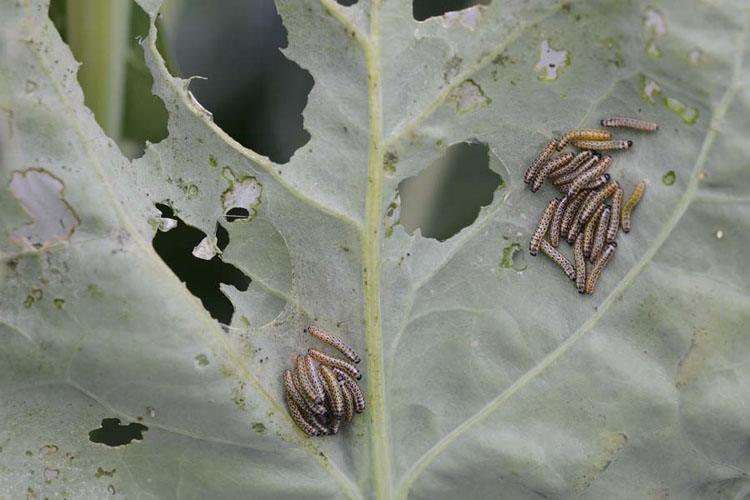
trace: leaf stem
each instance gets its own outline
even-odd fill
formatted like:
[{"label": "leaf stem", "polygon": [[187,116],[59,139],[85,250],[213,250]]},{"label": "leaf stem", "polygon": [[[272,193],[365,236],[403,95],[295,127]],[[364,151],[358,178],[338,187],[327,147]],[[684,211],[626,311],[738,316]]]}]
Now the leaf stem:
[{"label": "leaf stem", "polygon": [[124,107],[126,64],[132,0],[67,0],[67,25],[68,41],[74,55],[82,64],[78,74],[78,79],[84,91],[86,104],[93,112],[97,121],[110,138],[118,142],[121,137]]}]

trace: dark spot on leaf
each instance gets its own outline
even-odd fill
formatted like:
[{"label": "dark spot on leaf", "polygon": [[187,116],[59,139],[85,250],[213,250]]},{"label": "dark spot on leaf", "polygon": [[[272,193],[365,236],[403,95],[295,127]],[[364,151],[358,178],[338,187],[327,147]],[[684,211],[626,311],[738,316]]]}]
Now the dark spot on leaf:
[{"label": "dark spot on leaf", "polygon": [[91,442],[104,444],[111,447],[123,446],[128,444],[134,440],[143,440],[143,433],[149,429],[144,425],[133,422],[127,425],[120,425],[120,418],[104,418],[101,423],[101,427],[93,430],[89,432],[89,439]]},{"label": "dark spot on leaf", "polygon": [[[200,259],[192,254],[193,250],[207,235],[200,230],[185,224],[170,207],[164,204],[155,204],[163,217],[177,221],[177,226],[167,232],[157,231],[153,240],[154,249],[175,274],[183,281],[190,292],[199,298],[212,317],[226,325],[230,324],[234,309],[232,302],[219,289],[220,283],[230,284],[242,292],[248,289],[251,279],[235,266],[224,262],[218,254],[207,260]],[[229,236],[225,228],[217,224],[216,235],[218,248],[223,251],[229,244]]]},{"label": "dark spot on leaf", "polygon": [[388,151],[384,156],[384,171],[387,176],[393,176],[396,172],[396,164],[398,163],[399,157],[395,151]]},{"label": "dark spot on leaf", "polygon": [[347,6],[355,5],[359,0],[336,0],[340,5]]},{"label": "dark spot on leaf", "polygon": [[259,433],[265,432],[266,428],[266,427],[263,423],[259,422],[255,422],[257,423],[253,423],[252,426],[253,430],[254,430]]},{"label": "dark spot on leaf", "polygon": [[462,10],[479,4],[484,5],[489,5],[492,0],[413,0],[413,18],[418,21],[423,21],[431,17],[440,16],[449,12]]},{"label": "dark spot on leaf", "polygon": [[478,216],[480,208],[491,203],[496,189],[503,181],[501,176],[490,169],[488,148],[486,144],[474,142],[463,142],[449,147],[443,156],[416,176],[405,179],[398,186],[401,202],[400,222],[409,235],[420,227],[422,236],[443,241],[458,233],[461,229],[471,224]]},{"label": "dark spot on leaf", "polygon": [[116,469],[106,470],[99,466],[95,474],[95,478],[99,479],[103,477],[113,477],[115,472],[116,472]]}]

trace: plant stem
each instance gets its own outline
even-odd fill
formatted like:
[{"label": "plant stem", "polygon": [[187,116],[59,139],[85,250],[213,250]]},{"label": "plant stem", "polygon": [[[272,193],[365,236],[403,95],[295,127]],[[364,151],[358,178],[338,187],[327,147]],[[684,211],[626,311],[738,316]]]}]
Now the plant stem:
[{"label": "plant stem", "polygon": [[126,64],[132,0],[67,0],[67,24],[68,42],[75,56],[82,64],[78,74],[78,80],[84,91],[86,105],[93,111],[97,121],[111,139],[117,142],[121,139],[123,117]]}]

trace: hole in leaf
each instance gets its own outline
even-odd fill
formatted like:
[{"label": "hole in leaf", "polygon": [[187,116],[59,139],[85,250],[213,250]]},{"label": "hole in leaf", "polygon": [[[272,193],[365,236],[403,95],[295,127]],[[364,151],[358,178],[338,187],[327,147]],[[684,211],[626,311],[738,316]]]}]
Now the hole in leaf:
[{"label": "hole in leaf", "polygon": [[[235,308],[229,298],[220,291],[220,283],[229,284],[241,291],[246,291],[252,280],[234,265],[223,262],[220,255],[214,255],[209,261],[194,256],[193,251],[206,237],[205,233],[194,227],[186,225],[174,212],[171,207],[164,204],[156,204],[163,217],[177,221],[177,225],[168,231],[157,231],[153,240],[154,249],[175,274],[183,281],[190,292],[199,298],[212,317],[221,323],[229,325]],[[225,228],[217,223],[216,236],[218,250],[223,250],[229,245],[229,235]]]},{"label": "hole in leaf", "polygon": [[[120,2],[67,2],[63,0],[51,0],[49,15],[64,41],[68,43],[76,59],[82,63],[77,75],[78,80],[83,90],[85,104],[92,110],[97,121],[104,130],[118,145],[123,154],[131,159],[143,155],[146,141],[157,143],[168,136],[167,126],[168,114],[162,100],[152,93],[153,78],[145,63],[143,48],[138,41],[147,36],[149,28],[149,17],[134,1]],[[121,51],[113,53],[101,50],[101,33],[121,43]],[[165,58],[170,71],[174,71],[170,59],[164,36],[159,36],[156,47]],[[164,34],[161,20],[157,18],[157,28]],[[108,15],[111,8],[117,9],[116,16]],[[124,26],[123,19],[130,19]],[[106,24],[111,19],[111,26]]]},{"label": "hole in leaf", "polygon": [[218,9],[214,0],[195,0],[184,4],[174,37],[175,54],[183,76],[202,75],[208,80],[193,80],[190,88],[201,105],[212,113],[215,123],[241,144],[279,163],[286,163],[297,149],[309,141],[310,135],[303,127],[302,113],[314,82],[310,73],[285,57],[279,49],[287,46],[287,33],[276,10],[273,0],[224,0]]},{"label": "hole in leaf", "polygon": [[502,259],[500,263],[500,268],[513,269],[518,272],[525,270],[528,267],[524,257],[524,253],[520,243],[515,242],[510,244],[503,249]]},{"label": "hole in leaf", "polygon": [[674,171],[670,170],[662,177],[662,181],[664,185],[670,186],[674,184],[676,179],[676,175]]},{"label": "hole in leaf", "polygon": [[234,207],[227,211],[225,218],[227,222],[233,222],[236,220],[243,220],[249,218],[249,212],[247,209],[240,207]]},{"label": "hole in leaf", "polygon": [[224,227],[217,223],[216,228],[217,247],[222,251],[228,246],[229,242],[229,236],[228,232]]},{"label": "hole in leaf", "polygon": [[461,229],[473,223],[479,213],[480,208],[491,203],[495,191],[502,183],[502,177],[489,169],[489,152],[486,144],[462,142],[449,147],[444,156],[416,176],[405,179],[398,186],[401,202],[400,223],[410,235],[420,227],[422,236],[443,241],[458,233]]},{"label": "hole in leaf", "polygon": [[458,11],[480,4],[483,5],[489,5],[492,0],[413,0],[413,18],[418,21],[423,21],[431,17],[440,16],[449,12]]},{"label": "hole in leaf", "polygon": [[355,4],[360,0],[335,0],[341,5],[346,6],[350,6]]},{"label": "hole in leaf", "polygon": [[101,423],[101,427],[93,430],[89,432],[89,441],[96,443],[100,443],[112,447],[127,445],[134,440],[143,440],[143,433],[149,429],[146,426],[135,422],[125,425],[120,424],[120,418],[104,418]]}]

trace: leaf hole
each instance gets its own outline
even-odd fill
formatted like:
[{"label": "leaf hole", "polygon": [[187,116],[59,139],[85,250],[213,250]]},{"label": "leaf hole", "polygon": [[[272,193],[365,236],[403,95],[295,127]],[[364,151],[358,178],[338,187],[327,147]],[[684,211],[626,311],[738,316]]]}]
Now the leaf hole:
[{"label": "leaf hole", "polygon": [[112,447],[124,446],[135,440],[143,440],[143,433],[149,429],[146,426],[139,423],[133,422],[127,425],[122,425],[119,418],[104,418],[101,423],[101,427],[93,430],[89,432],[89,441],[96,443],[100,443]]},{"label": "leaf hole", "polygon": [[441,16],[449,12],[459,11],[477,5],[489,5],[492,0],[413,0],[413,18],[418,21],[423,21],[431,17]]},{"label": "leaf hole", "polygon": [[[191,293],[200,299],[203,305],[213,318],[225,325],[230,324],[234,311],[234,306],[228,297],[222,293],[219,287],[221,283],[231,285],[241,291],[246,291],[252,280],[234,265],[223,262],[220,253],[207,260],[196,257],[192,250],[208,236],[202,231],[183,222],[167,204],[156,203],[162,217],[177,221],[176,226],[168,231],[157,231],[152,242],[155,251],[186,286]],[[216,232],[216,245],[221,252],[230,244],[228,231],[217,223]]]},{"label": "leaf hole", "polygon": [[489,151],[487,145],[479,142],[462,142],[449,147],[443,156],[416,176],[405,179],[398,186],[401,203],[400,222],[406,231],[411,235],[419,227],[422,236],[443,241],[451,237],[475,221],[479,213],[480,208],[491,203],[496,189],[504,182],[501,176],[489,168]]},{"label": "leaf hole", "polygon": [[[52,0],[49,9],[49,16],[63,39],[69,46],[74,56],[81,64],[76,77],[84,92],[84,102],[92,111],[97,121],[107,135],[115,141],[123,154],[131,159],[139,157],[144,153],[146,142],[156,143],[167,137],[168,114],[163,101],[152,93],[153,78],[145,63],[144,53],[140,41],[148,35],[150,24],[149,16],[134,1],[122,2],[67,2],[63,0]],[[121,34],[116,26],[103,26],[112,36],[119,37],[126,46],[124,53],[100,57],[98,52],[91,47],[97,43],[88,35],[93,32],[87,27],[100,23],[109,17],[101,14],[102,9],[117,9],[116,16],[110,16],[113,23],[121,23],[123,19],[129,19],[129,24]],[[117,74],[119,70],[123,74],[122,89],[119,93],[123,98],[115,105],[111,105],[112,100],[107,91],[107,83],[101,75]],[[169,69],[174,72],[164,38],[160,36],[156,44],[160,53],[164,55]],[[164,33],[161,19],[156,20],[160,33]],[[108,88],[117,88],[117,84],[110,84]],[[119,61],[120,67],[112,66]]]},{"label": "leaf hole", "polygon": [[269,158],[276,163],[286,163],[298,148],[306,144],[312,136],[304,129],[302,114],[314,82],[310,73],[285,57],[280,49],[287,47],[287,33],[278,14],[273,0],[225,0],[218,9],[214,0],[198,0],[184,3],[171,42],[182,77],[201,75],[208,79],[191,81],[190,89],[200,104],[213,114],[213,121],[239,143]]},{"label": "leaf hole", "polygon": [[503,249],[503,255],[500,263],[500,267],[506,269],[512,269],[518,272],[520,272],[526,269],[527,265],[521,243],[515,242],[510,244]]},{"label": "leaf hole", "polygon": [[243,220],[248,219],[250,215],[249,211],[245,208],[239,207],[233,207],[226,212],[225,216],[225,220],[230,223],[239,220]]},{"label": "leaf hole", "polygon": [[675,183],[676,177],[674,170],[670,170],[665,174],[663,175],[662,180],[663,184],[669,186],[673,185]]}]

